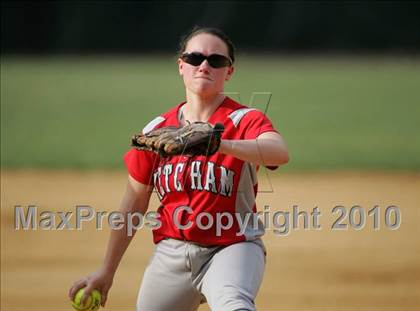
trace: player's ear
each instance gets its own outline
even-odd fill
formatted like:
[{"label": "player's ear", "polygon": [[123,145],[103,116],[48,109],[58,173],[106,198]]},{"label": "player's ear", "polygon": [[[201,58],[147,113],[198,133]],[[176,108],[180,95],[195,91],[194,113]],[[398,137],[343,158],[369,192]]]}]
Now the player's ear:
[{"label": "player's ear", "polygon": [[228,69],[227,76],[226,74],[225,81],[229,81],[234,72],[234,66],[230,66]]},{"label": "player's ear", "polygon": [[183,62],[179,57],[177,61],[178,65],[179,75],[183,76],[181,75],[183,75],[182,69],[183,71]]}]

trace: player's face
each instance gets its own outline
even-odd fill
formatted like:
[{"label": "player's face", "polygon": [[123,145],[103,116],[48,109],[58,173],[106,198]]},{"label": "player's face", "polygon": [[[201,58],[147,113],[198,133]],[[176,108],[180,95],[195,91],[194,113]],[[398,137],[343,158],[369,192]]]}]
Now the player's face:
[{"label": "player's face", "polygon": [[[201,64],[195,66],[181,59],[178,59],[179,73],[183,78],[185,86],[187,89],[197,95],[205,97],[212,96],[219,94],[224,91],[224,85],[225,81],[229,80],[234,70],[233,66],[229,65],[219,68],[215,68],[210,65],[208,60],[204,60]],[[222,55],[229,58],[227,45],[220,39],[216,36],[204,33],[195,36],[189,40],[184,53],[199,53],[206,56],[214,54]]]}]

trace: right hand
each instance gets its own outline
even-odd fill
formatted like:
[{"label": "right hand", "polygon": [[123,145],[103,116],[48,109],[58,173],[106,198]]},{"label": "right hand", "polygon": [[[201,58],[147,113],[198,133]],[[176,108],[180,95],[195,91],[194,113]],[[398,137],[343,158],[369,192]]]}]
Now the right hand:
[{"label": "right hand", "polygon": [[113,281],[113,274],[101,268],[89,275],[74,282],[69,290],[68,294],[69,298],[73,301],[75,296],[79,289],[85,288],[85,292],[81,303],[85,303],[87,298],[94,289],[97,289],[101,294],[101,306],[104,307],[107,299],[108,292],[112,285]]}]

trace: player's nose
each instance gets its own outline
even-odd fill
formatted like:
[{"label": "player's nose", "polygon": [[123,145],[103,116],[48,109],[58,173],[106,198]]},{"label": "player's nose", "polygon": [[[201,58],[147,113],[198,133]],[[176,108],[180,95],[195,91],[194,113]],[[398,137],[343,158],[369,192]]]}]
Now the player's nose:
[{"label": "player's nose", "polygon": [[199,71],[202,72],[209,72],[210,68],[210,66],[207,60],[206,59],[200,64],[199,69]]}]

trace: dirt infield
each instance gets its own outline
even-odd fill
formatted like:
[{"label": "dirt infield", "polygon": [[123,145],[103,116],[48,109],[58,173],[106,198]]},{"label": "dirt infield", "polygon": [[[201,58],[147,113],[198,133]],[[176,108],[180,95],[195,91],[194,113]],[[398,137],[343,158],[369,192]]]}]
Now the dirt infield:
[{"label": "dirt infield", "polygon": [[[320,229],[303,230],[303,218],[296,229],[291,228],[288,235],[275,234],[273,225],[264,238],[268,253],[265,277],[256,302],[258,309],[263,311],[292,310],[356,310],[360,311],[415,310],[420,304],[420,174],[397,174],[348,172],[344,173],[288,174],[268,178],[263,174],[261,178],[261,192],[258,199],[259,207],[270,206],[271,215],[277,211],[292,211],[294,205],[301,211],[311,212],[317,206],[321,214],[319,221]],[[31,171],[4,171],[1,176],[1,309],[9,311],[71,310],[66,292],[73,281],[99,266],[103,258],[109,230],[105,220],[103,230],[95,230],[94,222],[84,225],[82,230],[14,230],[14,206],[19,205],[26,209],[28,205],[35,205],[40,211],[74,211],[77,205],[89,205],[97,211],[116,211],[125,187],[126,176],[123,172]],[[106,310],[133,310],[141,276],[153,249],[150,230],[145,228],[139,232],[123,259],[114,281]],[[375,206],[379,206],[379,230],[374,230],[374,217],[366,215],[364,229],[331,230],[332,224],[339,216],[331,211],[335,205],[342,205],[348,212],[353,205],[360,205],[359,210],[366,212]],[[384,220],[386,208],[391,205],[397,206],[401,214],[401,226],[394,230],[387,228]],[[152,209],[156,208],[157,200],[154,194],[151,204]],[[206,304],[199,310],[209,310]],[[343,223],[349,223],[349,218],[344,218]],[[390,216],[390,223],[395,222],[394,218]]]}]

